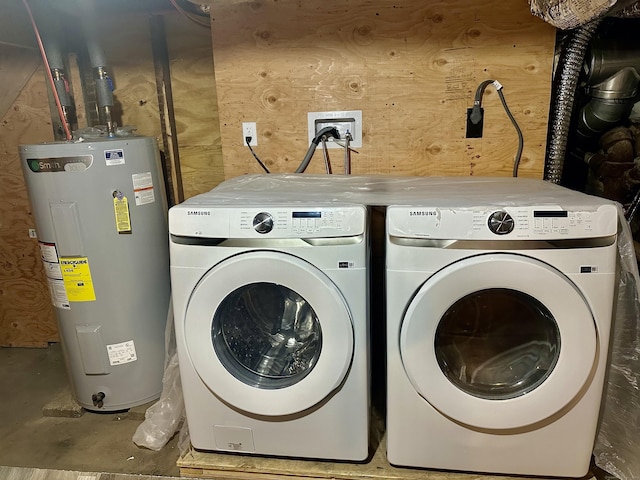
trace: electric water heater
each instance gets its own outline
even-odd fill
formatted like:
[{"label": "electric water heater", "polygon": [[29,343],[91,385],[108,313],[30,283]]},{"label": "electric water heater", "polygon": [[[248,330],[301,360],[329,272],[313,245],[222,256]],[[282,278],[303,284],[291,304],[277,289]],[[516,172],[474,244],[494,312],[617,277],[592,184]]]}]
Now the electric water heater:
[{"label": "electric water heater", "polygon": [[103,137],[88,141],[56,142],[20,146],[21,162],[34,214],[40,251],[57,320],[66,366],[74,397],[81,406],[89,410],[116,411],[143,404],[158,398],[161,392],[165,350],[164,336],[170,297],[167,210],[166,196],[156,139],[148,137],[129,136],[118,138]]}]

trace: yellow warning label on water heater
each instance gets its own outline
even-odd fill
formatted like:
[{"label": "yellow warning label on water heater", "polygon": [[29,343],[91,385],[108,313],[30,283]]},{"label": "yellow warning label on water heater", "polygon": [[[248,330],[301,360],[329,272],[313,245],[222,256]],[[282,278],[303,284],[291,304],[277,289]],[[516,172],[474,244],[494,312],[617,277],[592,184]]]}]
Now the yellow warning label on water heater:
[{"label": "yellow warning label on water heater", "polygon": [[116,225],[117,232],[120,234],[125,233],[131,233],[131,225],[127,197],[118,195],[114,197],[113,201],[114,205],[114,209]]},{"label": "yellow warning label on water heater", "polygon": [[88,261],[88,257],[69,257],[65,258],[61,257],[59,260],[64,284],[67,294],[68,300],[72,302],[78,302],[95,301],[96,299],[94,290]]}]

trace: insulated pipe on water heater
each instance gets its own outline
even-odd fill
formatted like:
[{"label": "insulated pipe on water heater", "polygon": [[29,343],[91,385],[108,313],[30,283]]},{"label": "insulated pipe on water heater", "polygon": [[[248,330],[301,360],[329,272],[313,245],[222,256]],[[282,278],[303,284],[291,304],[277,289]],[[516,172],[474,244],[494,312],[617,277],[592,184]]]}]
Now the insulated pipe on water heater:
[{"label": "insulated pipe on water heater", "polygon": [[[67,129],[71,130],[74,122],[70,119],[73,109],[73,104],[66,75],[66,70],[61,47],[57,30],[53,24],[45,23],[46,27],[42,30],[42,37],[49,67],[53,80],[53,87],[59,99],[63,114],[61,121],[65,122]],[[63,132],[55,131],[56,136],[59,140],[64,138]]]},{"label": "insulated pipe on water heater", "polygon": [[83,21],[82,28],[89,57],[94,73],[94,78],[96,90],[96,98],[100,116],[105,122],[108,136],[113,138],[115,127],[112,117],[112,111],[114,104],[112,89],[113,89],[112,81],[108,73],[106,56],[98,38],[98,31],[94,13],[88,9],[87,14],[87,20]]}]

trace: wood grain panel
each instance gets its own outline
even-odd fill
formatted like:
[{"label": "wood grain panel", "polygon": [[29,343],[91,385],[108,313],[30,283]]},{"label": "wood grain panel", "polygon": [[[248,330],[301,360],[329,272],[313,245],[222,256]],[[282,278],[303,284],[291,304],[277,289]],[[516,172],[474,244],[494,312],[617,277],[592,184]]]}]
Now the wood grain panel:
[{"label": "wood grain panel", "polygon": [[[363,110],[363,147],[353,157],[353,174],[384,173],[403,175],[510,175],[518,138],[495,93],[488,88],[483,102],[486,117],[483,139],[465,139],[466,109],[471,106],[477,85],[488,78],[501,81],[509,105],[525,135],[525,147],[520,173],[525,176],[542,178],[555,34],[554,28],[531,16],[526,3],[477,0],[448,0],[435,3],[413,0],[402,2],[358,0],[348,3],[337,1],[258,0],[212,3],[214,56],[225,176],[229,177],[261,171],[240,138],[242,121],[257,121],[258,131],[257,153],[274,172],[295,171],[308,146],[307,121],[308,111]],[[307,172],[323,172],[322,162],[315,158]]]},{"label": "wood grain panel", "polygon": [[170,59],[171,77],[179,147],[182,170],[182,178],[185,198],[210,190],[224,179],[217,99],[213,62],[211,33],[209,29],[203,28],[179,15],[165,15],[165,26]]},{"label": "wood grain panel", "polygon": [[5,115],[28,80],[40,64],[40,58],[36,50],[13,46],[0,43],[0,84],[3,88],[0,92],[0,119]]},{"label": "wood grain panel", "polygon": [[[113,95],[121,114],[120,125],[130,125],[136,127],[136,134],[146,136],[159,137],[161,133],[155,76],[148,21],[145,15],[133,15],[129,16],[117,15],[100,24],[102,35],[103,45],[111,74],[114,80],[114,87]],[[113,35],[113,25],[118,25],[117,34]],[[160,146],[162,139],[158,138]]]},{"label": "wood grain panel", "polygon": [[224,179],[224,172],[222,164],[221,151],[219,143],[211,145],[187,145],[181,144],[180,149],[182,168],[182,174],[183,184],[185,191],[185,199],[200,193],[207,192]]},{"label": "wood grain panel", "polygon": [[41,68],[29,81],[0,123],[0,194],[3,207],[0,211],[0,314],[0,346],[46,346],[48,342],[58,340],[56,321],[40,258],[37,240],[29,238],[28,231],[35,226],[18,154],[18,145],[52,140],[53,136],[44,81],[44,72]]}]

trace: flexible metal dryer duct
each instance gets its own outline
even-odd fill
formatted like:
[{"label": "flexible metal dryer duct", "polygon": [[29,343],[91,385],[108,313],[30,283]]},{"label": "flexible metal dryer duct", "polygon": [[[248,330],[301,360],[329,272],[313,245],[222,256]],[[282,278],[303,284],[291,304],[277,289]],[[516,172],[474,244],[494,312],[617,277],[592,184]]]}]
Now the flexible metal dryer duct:
[{"label": "flexible metal dryer duct", "polygon": [[550,117],[550,136],[545,164],[544,179],[557,184],[561,182],[569,130],[579,74],[582,68],[586,52],[590,42],[599,25],[602,20],[595,20],[574,31],[561,55],[558,65],[558,69],[554,83],[555,94],[551,108]]}]

